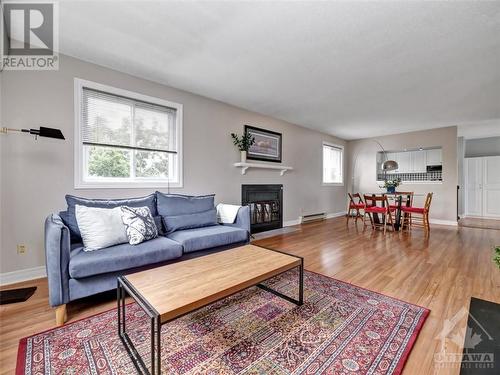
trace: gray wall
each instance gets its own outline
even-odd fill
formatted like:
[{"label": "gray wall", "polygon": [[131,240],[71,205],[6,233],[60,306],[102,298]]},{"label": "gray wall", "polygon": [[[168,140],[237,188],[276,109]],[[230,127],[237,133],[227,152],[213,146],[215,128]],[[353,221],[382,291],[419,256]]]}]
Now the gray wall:
[{"label": "gray wall", "polygon": [[498,137],[494,137],[475,139],[467,139],[465,142],[465,158],[472,157],[495,156],[500,156],[500,137],[496,136]]},{"label": "gray wall", "polygon": [[[380,148],[374,140],[380,142],[385,149],[394,151],[422,147],[433,147],[438,146],[442,147],[443,157],[443,183],[423,183],[415,184],[405,183],[398,189],[402,191],[413,191],[417,194],[425,194],[429,192],[434,192],[430,215],[432,219],[456,222],[457,206],[457,131],[456,126],[436,129],[359,140],[347,142],[347,158],[348,164],[346,168],[347,176],[347,191],[362,192],[377,192],[382,191],[379,187],[376,180],[376,155]],[[423,204],[424,197],[415,197],[415,205],[419,206]]]},{"label": "gray wall", "polygon": [[[0,254],[0,273],[44,265],[43,234],[43,223],[47,214],[61,210],[65,207],[64,195],[68,193],[89,197],[124,197],[146,195],[154,189],[111,189],[75,190],[73,183],[73,141],[74,121],[73,78],[77,77],[184,104],[184,188],[171,190],[188,193],[216,193],[217,201],[240,204],[240,185],[247,183],[284,183],[284,220],[295,220],[303,213],[325,212],[332,213],[345,211],[345,187],[322,186],[322,140],[343,145],[346,143],[334,137],[186,92],[141,79],[61,55],[59,72],[4,71],[2,81],[2,125],[17,128],[45,126],[61,128],[66,138],[65,142],[48,139],[35,140],[31,137],[18,134],[2,136],[1,172],[2,236]],[[244,123],[254,125],[283,133],[283,164],[292,166],[295,170],[282,177],[275,171],[249,170],[244,177],[232,164],[239,160],[239,153],[232,144],[229,132],[243,132]],[[16,244],[26,244],[27,255],[16,255]]]}]

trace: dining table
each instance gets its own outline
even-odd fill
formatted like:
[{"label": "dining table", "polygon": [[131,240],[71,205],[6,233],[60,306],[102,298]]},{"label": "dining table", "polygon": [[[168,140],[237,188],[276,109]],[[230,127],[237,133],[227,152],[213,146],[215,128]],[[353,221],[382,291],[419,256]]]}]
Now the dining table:
[{"label": "dining table", "polygon": [[[370,192],[368,193],[364,193],[364,195],[379,196],[386,196],[390,205],[393,201],[397,207],[396,212],[396,216],[394,219],[394,230],[398,231],[403,228],[402,215],[402,206],[410,206],[412,202],[412,195],[414,200],[416,196],[417,197],[425,197],[425,194],[413,193],[414,194],[406,194],[399,192],[393,192],[395,193],[387,192],[382,192],[374,193]],[[372,216],[375,223],[378,224],[382,223],[382,221],[378,214],[374,213]],[[372,203],[375,204],[375,202]]]}]

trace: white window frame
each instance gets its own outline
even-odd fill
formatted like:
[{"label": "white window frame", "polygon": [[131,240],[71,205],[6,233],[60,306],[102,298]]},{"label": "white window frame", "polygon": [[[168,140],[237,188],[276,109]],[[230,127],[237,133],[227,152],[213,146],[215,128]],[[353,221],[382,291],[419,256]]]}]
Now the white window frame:
[{"label": "white window frame", "polygon": [[[75,189],[124,188],[153,188],[170,187],[174,188],[183,187],[183,164],[182,141],[183,115],[183,105],[178,103],[172,102],[122,89],[113,87],[98,83],[77,78],[74,78],[74,114],[75,118],[74,139],[74,185]],[[81,134],[82,124],[82,97],[84,88],[94,89],[99,91],[149,103],[176,109],[176,128],[177,178],[175,181],[163,179],[120,179],[113,178],[113,181],[104,179],[101,181],[86,181],[84,178],[84,162],[85,158]]]},{"label": "white window frame", "polygon": [[[344,169],[345,160],[344,156],[345,154],[343,145],[336,144],[324,141],[322,142],[321,151],[321,158],[322,162],[321,167],[322,165],[321,172],[321,177],[322,185],[325,186],[344,186],[345,176],[345,167]],[[341,163],[342,181],[340,182],[325,182],[324,179],[324,172],[323,174],[324,166],[324,161],[323,150],[324,146],[327,146],[340,149],[341,151]]]}]

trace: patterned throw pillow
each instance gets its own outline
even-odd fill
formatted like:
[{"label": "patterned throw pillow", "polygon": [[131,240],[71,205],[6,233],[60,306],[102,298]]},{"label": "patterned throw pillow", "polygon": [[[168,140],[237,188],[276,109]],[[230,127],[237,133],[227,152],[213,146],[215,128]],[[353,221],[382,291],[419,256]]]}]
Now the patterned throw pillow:
[{"label": "patterned throw pillow", "polygon": [[158,230],[149,208],[147,207],[137,207],[121,206],[122,214],[122,220],[125,225],[127,237],[130,244],[135,245],[145,241],[158,237]]}]

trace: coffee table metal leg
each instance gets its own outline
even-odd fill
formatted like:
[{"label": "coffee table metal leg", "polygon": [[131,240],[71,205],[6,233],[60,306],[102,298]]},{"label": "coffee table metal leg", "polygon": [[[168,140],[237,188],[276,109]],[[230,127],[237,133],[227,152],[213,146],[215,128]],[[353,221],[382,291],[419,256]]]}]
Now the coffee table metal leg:
[{"label": "coffee table metal leg", "polygon": [[156,317],[157,333],[156,339],[157,341],[157,374],[160,375],[161,375],[161,325],[162,327],[159,317]]},{"label": "coffee table metal leg", "polygon": [[[133,287],[120,277],[118,277],[117,288],[118,332],[119,336],[129,355],[137,370],[140,374],[155,375],[161,375],[161,323],[159,314],[142,299],[135,291]],[[148,316],[150,320],[151,338],[151,370],[150,372],[126,331],[126,325],[125,302],[126,294],[129,294]]]},{"label": "coffee table metal leg", "polygon": [[297,300],[267,286],[262,284],[257,284],[257,286],[266,291],[276,295],[281,298],[293,303],[299,306],[303,305],[303,303],[304,275],[303,258],[301,258],[301,262],[299,266],[298,265],[299,271],[298,283],[299,289],[299,296]]},{"label": "coffee table metal leg", "polygon": [[303,258],[301,258],[301,263],[299,267],[299,306],[303,304],[303,300],[304,282],[304,271]]}]

